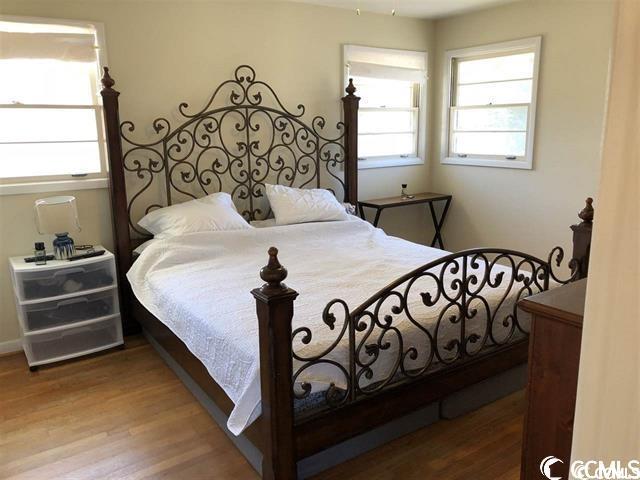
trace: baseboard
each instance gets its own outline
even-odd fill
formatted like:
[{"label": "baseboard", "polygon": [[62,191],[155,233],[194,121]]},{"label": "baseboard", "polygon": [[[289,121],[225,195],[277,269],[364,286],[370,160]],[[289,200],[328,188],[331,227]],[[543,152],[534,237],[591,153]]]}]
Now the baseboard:
[{"label": "baseboard", "polygon": [[0,342],[0,355],[5,354],[18,352],[22,351],[22,343],[21,339],[17,339],[4,342]]}]

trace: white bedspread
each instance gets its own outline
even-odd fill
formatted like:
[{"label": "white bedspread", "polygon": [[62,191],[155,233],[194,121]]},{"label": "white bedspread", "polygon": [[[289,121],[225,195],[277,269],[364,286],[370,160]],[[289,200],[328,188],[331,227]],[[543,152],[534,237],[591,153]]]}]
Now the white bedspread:
[{"label": "white bedspread", "polygon": [[[236,405],[228,420],[228,429],[235,434],[241,433],[260,413],[259,345],[255,301],[249,291],[261,285],[259,270],[268,261],[267,251],[270,246],[278,246],[280,262],[290,271],[286,283],[300,293],[294,306],[293,329],[304,324],[314,329],[314,337],[311,348],[316,349],[333,341],[336,335],[323,324],[321,314],[328,301],[337,298],[345,299],[351,310],[390,282],[414,268],[443,256],[448,252],[415,244],[390,236],[360,220],[260,228],[231,232],[194,233],[172,239],[155,241],[144,250],[127,275],[136,296],[146,308],[171,329],[204,364],[211,375]],[[438,311],[433,307],[433,322],[437,321]],[[327,381],[320,373],[317,382]]]}]

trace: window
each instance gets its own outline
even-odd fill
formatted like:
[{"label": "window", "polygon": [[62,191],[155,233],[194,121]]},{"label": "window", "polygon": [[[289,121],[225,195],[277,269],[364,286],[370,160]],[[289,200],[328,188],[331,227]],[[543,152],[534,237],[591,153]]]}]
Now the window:
[{"label": "window", "polygon": [[60,22],[52,23],[0,18],[0,143],[0,186],[19,183],[68,180],[78,177],[87,178],[104,178],[106,173],[101,109],[98,90],[100,30],[98,26],[73,22]]},{"label": "window", "polygon": [[352,77],[360,99],[358,125],[358,146],[359,168],[367,168],[419,164],[424,162],[426,123],[426,52],[421,52],[385,49],[349,45],[345,45],[344,51],[346,71],[345,82]]},{"label": "window", "polygon": [[535,37],[522,40],[447,52],[449,91],[447,95],[448,104],[445,113],[445,155],[443,163],[532,169],[538,65],[541,39]]}]

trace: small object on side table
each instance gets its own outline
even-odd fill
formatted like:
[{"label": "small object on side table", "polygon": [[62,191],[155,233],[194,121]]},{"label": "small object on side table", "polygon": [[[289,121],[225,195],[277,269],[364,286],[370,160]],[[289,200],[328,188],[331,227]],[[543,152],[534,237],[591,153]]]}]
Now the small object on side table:
[{"label": "small object on side table", "polygon": [[69,261],[74,261],[100,256],[104,254],[105,250],[91,250],[86,253],[74,255],[68,258]]},{"label": "small object on side table", "polygon": [[75,197],[71,196],[55,196],[36,200],[34,207],[37,229],[40,234],[55,234],[56,238],[53,241],[54,254],[58,260],[66,259],[75,253],[73,239],[69,236],[69,232],[80,232],[80,227]]},{"label": "small object on side table", "polygon": [[541,461],[551,454],[562,461],[549,466],[553,478],[568,478],[571,450],[581,344],[582,327],[587,279],[583,279],[557,288],[522,299],[518,304],[519,308],[532,315],[529,349],[529,369],[527,391],[527,408],[524,421],[521,472],[521,480],[540,479]]},{"label": "small object on side table", "polygon": [[415,198],[415,195],[412,195],[408,194],[406,190],[408,185],[406,184],[402,184],[401,193],[401,198],[404,200],[412,199]]},{"label": "small object on side table", "polygon": [[[431,244],[432,248],[438,244],[440,249],[444,249],[441,231],[443,225],[452,199],[452,195],[426,192],[405,197],[392,197],[368,200],[358,202],[360,217],[365,220],[364,207],[372,208],[376,210],[376,214],[373,222],[373,226],[377,227],[382,210],[389,208],[426,203],[428,204],[435,231]],[[439,218],[437,217],[433,202],[444,202],[444,207]],[[403,192],[406,187],[403,183]]]},{"label": "small object on side table", "polygon": [[36,242],[35,245],[34,252],[35,264],[38,265],[46,265],[47,257],[45,249],[44,242]]},{"label": "small object on side table", "polygon": [[[37,259],[37,257],[33,256],[31,257],[25,257],[24,259],[25,263],[35,263]],[[46,261],[50,261],[55,259],[55,256],[53,255],[46,255],[45,257]]]}]

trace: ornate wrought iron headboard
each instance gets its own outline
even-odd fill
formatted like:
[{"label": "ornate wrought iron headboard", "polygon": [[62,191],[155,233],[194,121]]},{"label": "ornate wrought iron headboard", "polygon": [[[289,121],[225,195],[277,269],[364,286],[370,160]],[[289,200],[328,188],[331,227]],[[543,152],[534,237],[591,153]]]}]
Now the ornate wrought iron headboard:
[{"label": "ornate wrought iron headboard", "polygon": [[[310,124],[304,123],[305,106],[298,104],[295,112],[287,110],[271,86],[257,78],[254,69],[246,64],[236,68],[233,78],[220,84],[202,109],[190,114],[188,103],[181,103],[178,108],[181,123],[175,128],[167,118],[157,118],[152,123],[153,140],[145,141],[134,138],[135,126],[130,120],[119,125],[122,142],[122,162],[125,171],[135,175],[127,179],[127,185],[132,194],[128,198],[127,212],[131,229],[141,235],[146,234],[135,225],[137,220],[152,209],[221,191],[230,193],[239,210],[247,220],[262,219],[268,215],[269,209],[264,197],[264,184],[269,183],[300,187],[324,187],[333,191],[339,199],[347,201],[345,184],[340,171],[346,160],[345,140],[346,136],[345,123],[337,122],[337,137],[324,134],[326,119],[315,115]],[[153,187],[159,179],[162,192]],[[164,197],[162,202],[157,201],[159,196]]]},{"label": "ornate wrought iron headboard", "polygon": [[287,109],[275,92],[266,82],[257,79],[254,69],[247,65],[239,65],[232,78],[221,83],[201,110],[191,113],[187,102],[178,105],[179,125],[174,128],[166,117],[158,118],[151,123],[153,140],[144,141],[134,138],[135,126],[130,120],[120,123],[118,102],[119,92],[113,89],[115,82],[104,67],[102,94],[110,171],[110,183],[116,250],[121,285],[126,283],[124,276],[132,261],[131,248],[140,242],[131,239],[132,233],[144,237],[145,233],[136,226],[137,220],[153,209],[220,191],[230,193],[238,209],[247,220],[267,218],[269,211],[264,194],[264,184],[269,183],[300,187],[320,187],[330,189],[341,200],[353,204],[357,202],[357,127],[359,99],[351,80],[343,98],[343,120],[336,125],[337,135],[323,133],[327,122],[323,116],[314,116],[309,124],[304,121],[305,107],[299,103],[294,111]]}]

